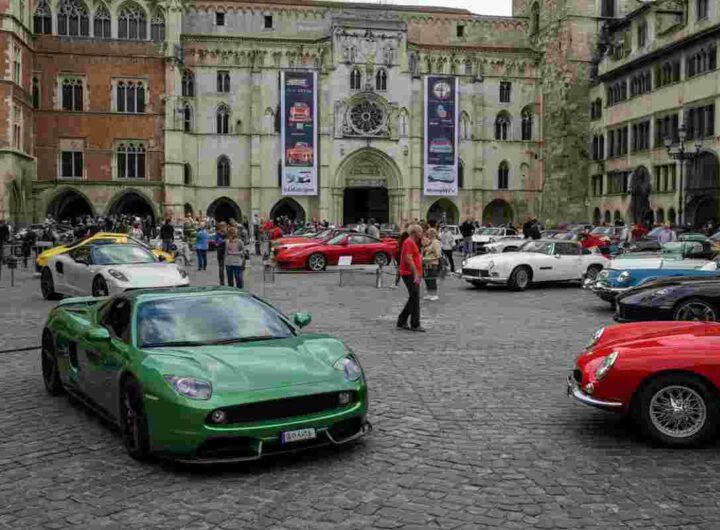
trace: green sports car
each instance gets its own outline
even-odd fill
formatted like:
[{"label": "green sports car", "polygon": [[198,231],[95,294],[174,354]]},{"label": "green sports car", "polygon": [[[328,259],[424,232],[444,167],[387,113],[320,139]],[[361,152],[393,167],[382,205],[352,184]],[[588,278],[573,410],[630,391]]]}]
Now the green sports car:
[{"label": "green sports car", "polygon": [[266,302],[240,289],[220,287],[196,287],[179,289],[136,290],[104,298],[74,298],[63,300],[51,311],[42,334],[42,376],[49,394],[71,393],[120,426],[123,441],[130,456],[141,460],[155,454],[186,462],[243,461],[313,446],[347,443],[369,433],[367,389],[364,374],[353,352],[341,341],[327,335],[298,333],[311,319],[308,313],[295,313],[289,318]]}]

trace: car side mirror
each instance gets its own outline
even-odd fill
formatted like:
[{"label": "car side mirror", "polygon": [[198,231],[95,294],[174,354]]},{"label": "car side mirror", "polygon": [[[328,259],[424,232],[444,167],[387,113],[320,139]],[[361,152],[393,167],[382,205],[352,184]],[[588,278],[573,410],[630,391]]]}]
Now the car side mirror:
[{"label": "car side mirror", "polygon": [[86,338],[90,341],[96,342],[107,341],[110,339],[110,333],[106,328],[102,327],[91,328],[86,334]]},{"label": "car side mirror", "polygon": [[556,251],[554,254],[554,257],[558,259],[562,256],[561,255],[560,253]]},{"label": "car side mirror", "polygon": [[80,264],[89,265],[89,263],[87,259],[83,257],[79,257],[74,259],[75,262]]},{"label": "car side mirror", "polygon": [[166,257],[164,255],[160,255],[159,257],[158,255],[158,259],[160,262],[164,262],[167,261]]},{"label": "car side mirror", "polygon": [[311,314],[303,312],[297,312],[292,314],[291,318],[293,323],[299,328],[303,328],[310,324],[312,318]]}]

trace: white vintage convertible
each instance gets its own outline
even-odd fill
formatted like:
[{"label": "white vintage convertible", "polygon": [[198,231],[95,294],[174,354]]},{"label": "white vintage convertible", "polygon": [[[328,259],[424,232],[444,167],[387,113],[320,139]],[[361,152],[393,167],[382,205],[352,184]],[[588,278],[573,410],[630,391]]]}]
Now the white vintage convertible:
[{"label": "white vintage convertible", "polygon": [[189,285],[188,273],[176,264],[163,262],[144,247],[128,244],[106,244],[81,246],[69,252],[52,257],[41,271],[41,292],[45,299],[55,298],[59,295],[86,296],[106,296],[116,294],[131,289],[169,287],[176,287]]},{"label": "white vintage convertible", "polygon": [[489,284],[505,284],[513,290],[524,290],[532,283],[570,281],[581,281],[586,278],[595,278],[607,263],[607,259],[601,255],[582,248],[579,243],[570,241],[534,240],[525,243],[515,252],[485,254],[473,257],[463,262],[461,277],[473,285],[478,286]]}]

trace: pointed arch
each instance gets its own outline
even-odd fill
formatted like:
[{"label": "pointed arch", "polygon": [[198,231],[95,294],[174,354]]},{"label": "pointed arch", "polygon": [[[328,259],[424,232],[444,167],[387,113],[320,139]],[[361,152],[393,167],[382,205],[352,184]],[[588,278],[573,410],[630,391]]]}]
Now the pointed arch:
[{"label": "pointed arch", "polygon": [[102,2],[98,2],[93,19],[93,36],[96,38],[107,39],[111,39],[111,15],[106,5]]},{"label": "pointed arch", "polygon": [[350,79],[350,90],[360,90],[362,87],[362,75],[359,68],[355,67],[351,70]]},{"label": "pointed arch", "polygon": [[456,204],[451,200],[447,198],[440,198],[431,204],[427,211],[426,218],[427,221],[441,221],[450,225],[458,224],[460,217],[460,213]]},{"label": "pointed arch", "polygon": [[462,111],[460,115],[460,140],[467,140],[471,139],[471,126],[469,114],[465,111]]},{"label": "pointed arch", "polygon": [[527,141],[532,140],[533,136],[533,110],[531,106],[527,106],[522,109],[521,114],[521,139]]},{"label": "pointed arch", "polygon": [[189,163],[185,163],[184,165],[183,163],[183,184],[186,186],[191,186],[193,182],[192,175],[192,168],[190,164]]},{"label": "pointed arch", "polygon": [[596,207],[593,212],[593,224],[597,226],[601,225],[602,219],[602,215],[600,209]]},{"label": "pointed arch", "polygon": [[183,132],[192,132],[193,128],[193,117],[194,115],[192,106],[189,102],[185,102],[182,110],[183,118]]},{"label": "pointed arch", "polygon": [[189,70],[184,70],[182,75],[181,84],[181,95],[184,97],[194,97],[195,93],[195,78],[193,72]]},{"label": "pointed arch", "polygon": [[229,187],[231,180],[231,166],[229,158],[225,155],[221,155],[217,161],[217,187]]},{"label": "pointed arch", "polygon": [[63,36],[86,37],[90,36],[89,29],[89,13],[86,4],[81,0],[63,0],[59,3],[57,18],[57,26],[58,34]]},{"label": "pointed arch", "polygon": [[376,74],[375,81],[375,88],[379,91],[383,91],[387,90],[388,78],[387,70],[384,68],[379,68]]},{"label": "pointed arch", "polygon": [[224,196],[216,199],[209,205],[206,211],[207,216],[213,218],[218,222],[224,221],[227,222],[232,219],[237,221],[241,221],[241,210],[237,203],[228,197]]},{"label": "pointed arch", "polygon": [[531,6],[531,35],[534,35],[538,33],[540,24],[540,7],[537,1]]},{"label": "pointed arch", "polygon": [[71,187],[66,187],[58,190],[52,197],[48,203],[46,211],[46,215],[50,215],[55,219],[59,221],[72,220],[78,217],[84,217],[88,215],[95,215],[91,201],[80,191]]},{"label": "pointed arch", "polygon": [[151,21],[151,40],[154,42],[161,42],[165,41],[165,14],[163,9],[159,7],[156,7],[153,14]]},{"label": "pointed arch", "polygon": [[505,111],[500,111],[496,117],[495,122],[495,140],[506,140],[510,139],[511,119],[509,113]]},{"label": "pointed arch", "polygon": [[37,34],[52,34],[52,12],[48,4],[47,0],[39,0],[33,14],[34,32]]},{"label": "pointed arch", "polygon": [[293,221],[304,221],[306,216],[305,211],[301,205],[296,200],[286,197],[276,203],[272,208],[270,214],[270,219],[274,220],[280,217],[286,217]]},{"label": "pointed arch", "polygon": [[230,110],[228,106],[222,103],[216,110],[216,134],[229,134]]},{"label": "pointed arch", "polygon": [[275,134],[275,124],[276,118],[274,109],[270,107],[267,107],[264,114],[263,127],[263,132],[267,134]]},{"label": "pointed arch", "polygon": [[150,215],[154,222],[157,217],[153,203],[153,201],[142,192],[135,189],[128,189],[119,193],[113,198],[108,207],[107,214],[112,216],[129,215],[137,216],[143,218]]},{"label": "pointed arch", "polygon": [[495,199],[486,206],[483,210],[482,220],[483,224],[490,224],[496,226],[511,223],[514,218],[514,212],[510,204],[501,199]]},{"label": "pointed arch", "polygon": [[405,108],[401,108],[398,119],[398,132],[399,136],[404,138],[410,136],[410,123],[408,110]]},{"label": "pointed arch", "polygon": [[128,1],[122,5],[119,11],[118,28],[118,38],[126,40],[147,40],[147,15],[143,8],[134,2]]},{"label": "pointed arch", "polygon": [[497,184],[497,189],[501,190],[505,190],[509,189],[509,165],[507,161],[503,161],[498,165]]}]

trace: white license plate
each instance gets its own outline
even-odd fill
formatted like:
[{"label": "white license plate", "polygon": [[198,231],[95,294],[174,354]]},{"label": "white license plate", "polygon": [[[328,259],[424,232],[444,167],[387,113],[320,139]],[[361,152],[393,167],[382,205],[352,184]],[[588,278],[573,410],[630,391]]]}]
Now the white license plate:
[{"label": "white license plate", "polygon": [[308,428],[292,431],[288,431],[281,433],[281,443],[285,444],[300,441],[314,439],[317,437],[316,432],[314,428]]}]

